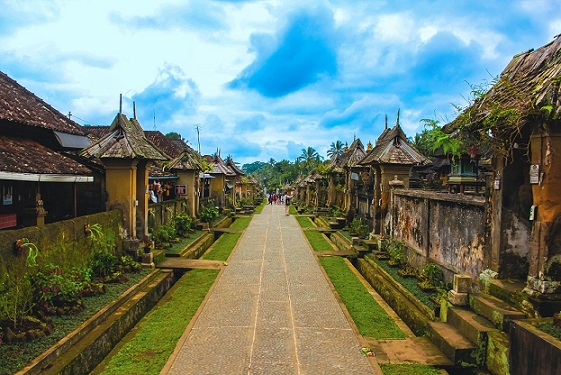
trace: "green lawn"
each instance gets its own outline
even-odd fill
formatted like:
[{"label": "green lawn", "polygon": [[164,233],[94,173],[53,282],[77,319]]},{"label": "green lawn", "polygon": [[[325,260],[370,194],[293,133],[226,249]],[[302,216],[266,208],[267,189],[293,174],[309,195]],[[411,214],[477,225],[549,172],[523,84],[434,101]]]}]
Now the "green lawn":
[{"label": "green lawn", "polygon": [[354,321],[361,335],[371,337],[377,339],[397,339],[406,337],[404,333],[398,328],[394,321],[376,301],[372,297],[368,291],[355,275],[342,257],[320,257],[319,260]]},{"label": "green lawn", "polygon": [[296,216],[296,218],[298,222],[302,228],[310,228],[315,227],[314,223],[311,221],[309,217],[303,216]]},{"label": "green lawn", "polygon": [[252,218],[250,217],[238,217],[232,224],[229,228],[242,230],[244,229],[248,226]]},{"label": "green lawn", "polygon": [[136,333],[132,339],[124,344],[117,354],[112,357],[106,367],[101,373],[106,374],[118,374],[137,375],[159,374],[175,347],[179,339],[208,292],[218,274],[219,270],[209,270],[195,269],[186,273],[162,299],[155,308],[150,311],[141,321],[137,327]]},{"label": "green lawn", "polygon": [[309,231],[304,231],[304,233],[311,245],[315,252],[333,251],[334,250],[330,243],[329,243],[321,232],[313,230],[307,230]]}]

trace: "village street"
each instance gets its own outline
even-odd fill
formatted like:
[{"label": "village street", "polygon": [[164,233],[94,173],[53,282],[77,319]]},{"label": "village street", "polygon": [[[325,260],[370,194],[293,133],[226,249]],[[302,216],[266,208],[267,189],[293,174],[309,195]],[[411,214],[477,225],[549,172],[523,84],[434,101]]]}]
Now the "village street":
[{"label": "village street", "polygon": [[261,215],[256,215],[240,240],[228,264],[208,298],[201,313],[187,329],[174,353],[162,373],[177,374],[252,374],[274,373],[281,374],[363,374],[376,373],[368,358],[361,355],[359,342],[354,331],[333,294],[294,216],[286,216],[282,205],[267,205]]}]

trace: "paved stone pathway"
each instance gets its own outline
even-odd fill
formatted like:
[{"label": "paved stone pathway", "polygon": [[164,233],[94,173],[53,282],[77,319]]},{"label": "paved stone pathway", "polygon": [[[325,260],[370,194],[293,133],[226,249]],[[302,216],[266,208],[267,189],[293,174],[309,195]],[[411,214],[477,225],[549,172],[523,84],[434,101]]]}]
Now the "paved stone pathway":
[{"label": "paved stone pathway", "polygon": [[372,374],[374,370],[367,357],[361,355],[359,341],[332,292],[295,218],[284,214],[284,207],[280,205],[267,205],[261,215],[255,215],[239,242],[237,247],[207,300],[200,314],[181,339],[179,346],[162,372],[172,374]]}]

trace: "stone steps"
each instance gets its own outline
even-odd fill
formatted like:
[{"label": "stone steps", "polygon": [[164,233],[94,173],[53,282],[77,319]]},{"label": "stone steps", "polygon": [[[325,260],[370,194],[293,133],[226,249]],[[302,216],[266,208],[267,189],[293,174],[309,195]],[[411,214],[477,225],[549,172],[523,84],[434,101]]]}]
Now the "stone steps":
[{"label": "stone steps", "polygon": [[526,318],[525,314],[516,309],[509,304],[497,298],[485,293],[474,293],[469,295],[469,305],[474,312],[489,320],[495,327],[505,332],[509,333],[509,325],[511,320],[525,319]]},{"label": "stone steps", "polygon": [[431,322],[428,324],[427,335],[432,343],[451,360],[454,365],[464,367],[467,365],[477,365],[477,359],[478,346],[467,338],[457,329],[450,324],[443,322]]},{"label": "stone steps", "polygon": [[491,322],[472,311],[464,308],[453,307],[448,309],[447,316],[447,323],[455,327],[463,335],[474,344],[477,344],[486,342],[488,332],[497,330]]}]

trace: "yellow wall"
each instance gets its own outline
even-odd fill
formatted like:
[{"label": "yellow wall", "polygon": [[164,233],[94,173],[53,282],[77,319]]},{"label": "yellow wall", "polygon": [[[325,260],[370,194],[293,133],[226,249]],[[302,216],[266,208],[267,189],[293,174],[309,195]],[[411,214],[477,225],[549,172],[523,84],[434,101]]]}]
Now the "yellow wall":
[{"label": "yellow wall", "polygon": [[136,237],[136,222],[137,178],[137,167],[138,160],[103,160],[106,170],[106,190],[108,194],[107,209],[120,209],[123,213],[124,228],[129,236]]}]

